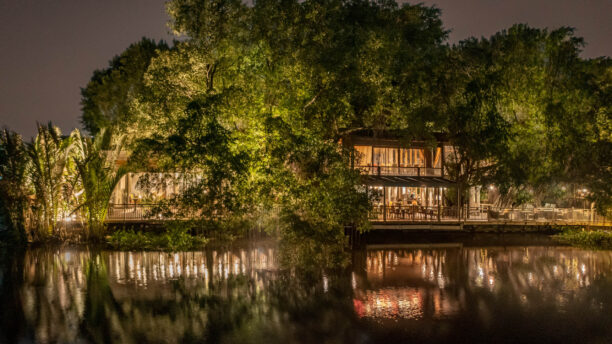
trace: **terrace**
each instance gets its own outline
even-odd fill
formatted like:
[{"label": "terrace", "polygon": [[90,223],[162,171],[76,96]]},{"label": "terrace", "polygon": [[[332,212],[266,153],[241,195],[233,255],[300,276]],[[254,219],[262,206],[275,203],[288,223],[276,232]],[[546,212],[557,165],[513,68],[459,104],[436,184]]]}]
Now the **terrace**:
[{"label": "terrace", "polygon": [[[542,225],[546,224],[563,225],[580,225],[611,226],[612,222],[599,214],[593,209],[561,208],[542,207],[538,208],[499,208],[488,205],[482,205],[477,207],[463,208],[461,219],[457,207],[447,206],[433,206],[399,205],[383,206],[374,206],[369,218],[373,224],[390,223],[405,223],[456,224],[460,223],[501,224],[511,224]],[[156,204],[115,204],[108,208],[107,222],[112,223],[148,222],[163,221],[177,219],[172,215],[177,209],[165,209],[171,211],[163,214],[157,211]]]}]

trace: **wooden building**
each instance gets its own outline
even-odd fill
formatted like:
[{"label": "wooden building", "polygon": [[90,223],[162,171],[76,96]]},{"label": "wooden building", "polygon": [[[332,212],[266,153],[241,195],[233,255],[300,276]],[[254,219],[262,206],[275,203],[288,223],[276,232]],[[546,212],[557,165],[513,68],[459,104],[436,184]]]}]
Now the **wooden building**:
[{"label": "wooden building", "polygon": [[441,220],[445,218],[456,217],[456,212],[450,209],[446,195],[447,189],[455,183],[449,178],[445,163],[452,148],[444,139],[443,135],[437,135],[434,141],[419,141],[402,139],[401,135],[388,132],[362,131],[343,138],[343,144],[354,149],[354,155],[351,162],[353,168],[360,170],[363,175],[363,180],[368,192],[374,196],[374,208],[372,214],[373,220],[383,221],[398,220]]}]

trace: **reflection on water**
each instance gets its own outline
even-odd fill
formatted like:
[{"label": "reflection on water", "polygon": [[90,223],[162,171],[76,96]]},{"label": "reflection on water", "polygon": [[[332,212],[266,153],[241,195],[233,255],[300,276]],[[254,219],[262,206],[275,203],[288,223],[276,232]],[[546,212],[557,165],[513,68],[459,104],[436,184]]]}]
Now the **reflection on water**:
[{"label": "reflection on water", "polygon": [[366,250],[365,271],[355,293],[355,302],[357,313],[360,317],[415,319],[429,318],[436,319],[460,315],[472,308],[476,296],[485,306],[494,299],[503,299],[511,304],[521,304],[525,309],[544,303],[560,312],[569,311],[568,306],[579,297],[581,292],[588,291],[593,280],[607,280],[612,272],[612,254],[608,251],[592,251],[563,247],[530,247],[508,248],[499,247],[471,248],[450,245],[446,247],[425,248],[403,247]]},{"label": "reflection on water", "polygon": [[465,247],[457,243],[426,246],[373,246],[354,252],[352,266],[347,269],[304,273],[280,267],[277,249],[268,243],[230,249],[172,253],[150,252],[113,252],[84,249],[31,249],[23,253],[0,257],[0,300],[4,306],[0,323],[0,342],[203,342],[373,342],[409,339],[431,342],[461,341],[500,342],[551,341],[610,342],[612,332],[612,252],[549,246],[525,247]]}]

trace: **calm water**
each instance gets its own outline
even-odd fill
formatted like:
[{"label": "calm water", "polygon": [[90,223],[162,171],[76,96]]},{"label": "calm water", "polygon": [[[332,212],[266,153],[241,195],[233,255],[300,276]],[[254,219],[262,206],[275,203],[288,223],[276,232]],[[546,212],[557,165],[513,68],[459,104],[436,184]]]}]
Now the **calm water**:
[{"label": "calm water", "polygon": [[279,249],[271,242],[194,252],[117,252],[80,248],[39,248],[16,254],[2,253],[0,267],[0,342],[110,342],[133,343],[166,342],[285,343],[352,342],[356,343],[417,341],[422,342],[583,342],[608,343],[612,341],[612,252],[586,250],[542,244],[535,246],[512,245],[494,240],[477,244],[451,241],[433,244],[373,245],[352,252],[352,262],[347,269],[331,270],[318,267],[285,269],[279,258]]}]

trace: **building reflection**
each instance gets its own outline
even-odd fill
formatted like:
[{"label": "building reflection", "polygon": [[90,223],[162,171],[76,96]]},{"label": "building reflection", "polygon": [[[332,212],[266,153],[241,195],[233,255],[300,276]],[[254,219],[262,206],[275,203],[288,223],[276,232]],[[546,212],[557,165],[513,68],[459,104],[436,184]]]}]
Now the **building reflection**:
[{"label": "building reflection", "polygon": [[172,253],[158,252],[110,252],[106,255],[108,267],[111,267],[109,277],[114,284],[125,285],[147,288],[164,285],[173,280],[198,281],[203,282],[206,287],[210,281],[226,279],[231,276],[244,275],[254,279],[261,287],[263,275],[277,270],[275,251],[271,248],[254,248],[252,249],[241,249],[233,251],[189,252]]},{"label": "building reflection", "polygon": [[594,278],[605,279],[612,269],[612,254],[607,251],[591,251],[565,247],[462,247],[458,245],[443,245],[416,247],[412,245],[370,249],[366,250],[356,265],[354,304],[357,315],[364,318],[401,319],[441,319],[467,313],[477,304],[485,308],[496,302],[514,301],[528,307],[532,303],[547,303],[562,311],[569,301],[578,297],[577,292],[590,286]]},{"label": "building reflection", "polygon": [[339,342],[352,341],[364,324],[372,321],[382,328],[388,323],[416,333],[438,333],[438,323],[444,322],[458,331],[471,327],[485,331],[494,318],[522,319],[514,327],[529,324],[530,316],[538,319],[538,326],[551,329],[552,334],[567,335],[563,328],[556,328],[560,314],[577,314],[574,323],[604,321],[601,315],[612,308],[607,302],[612,298],[605,290],[611,290],[612,252],[583,250],[565,247],[530,246],[498,247],[465,247],[459,244],[423,245],[372,247],[354,252],[352,268],[339,271],[323,270],[299,274],[296,269],[282,269],[278,260],[279,253],[274,245],[263,245],[238,248],[175,253],[157,252],[103,252],[86,249],[30,249],[23,258],[23,280],[15,286],[21,307],[13,310],[25,319],[27,335],[13,337],[15,341],[52,342],[146,342],[164,340],[168,342],[197,341],[255,342],[260,341],[279,342],[296,341],[315,342],[323,334]]},{"label": "building reflection", "polygon": [[[253,301],[253,309],[262,309],[261,294],[275,278],[277,269],[276,253],[273,247],[260,247],[253,248],[174,253],[156,252],[94,252],[86,249],[64,250],[30,250],[25,254],[23,275],[24,279],[19,291],[25,321],[32,326],[34,342],[70,342],[89,341],[84,336],[88,327],[96,327],[92,336],[98,338],[96,313],[101,312],[114,334],[113,341],[129,342],[141,335],[152,340],[174,336],[178,339],[187,334],[206,338],[207,317],[211,307],[207,304],[211,299],[229,308],[222,312],[232,312],[232,305],[240,306],[246,300]],[[158,313],[169,312],[172,316]],[[120,319],[133,319],[127,322]]]}]

